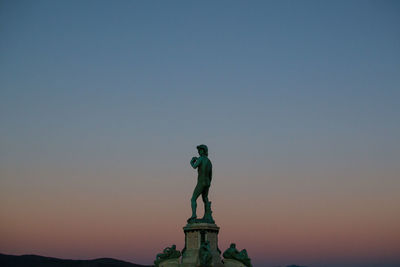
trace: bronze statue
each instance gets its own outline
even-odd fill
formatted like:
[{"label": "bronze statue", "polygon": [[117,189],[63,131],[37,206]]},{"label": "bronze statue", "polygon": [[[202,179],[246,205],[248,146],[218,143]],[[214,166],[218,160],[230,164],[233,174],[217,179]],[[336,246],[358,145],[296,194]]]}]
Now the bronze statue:
[{"label": "bronze statue", "polygon": [[199,254],[200,263],[200,267],[211,267],[212,263],[212,256],[211,252],[210,245],[209,241],[204,241],[206,242],[202,242],[200,247]]},{"label": "bronze statue", "polygon": [[176,245],[172,245],[171,247],[168,247],[163,250],[163,253],[161,253],[157,254],[156,259],[154,262],[155,267],[158,267],[161,262],[170,259],[178,258],[181,256],[181,252],[177,250],[176,249]]},{"label": "bronze statue", "polygon": [[242,262],[245,266],[250,267],[252,267],[250,258],[248,256],[246,249],[243,249],[243,250],[239,252],[236,248],[236,244],[234,243],[232,243],[228,249],[223,253],[223,257],[226,259],[233,259]]},{"label": "bronze statue", "polygon": [[[211,215],[211,203],[208,199],[208,194],[212,178],[212,166],[211,162],[208,157],[208,149],[206,145],[203,144],[196,147],[200,156],[201,157],[193,157],[190,162],[191,166],[195,169],[197,168],[198,172],[198,180],[191,199],[192,216],[188,219],[188,223],[199,222],[215,223]],[[197,205],[197,200],[200,195],[202,195],[202,199],[204,203],[204,207],[205,213],[203,218],[199,220],[196,213]]]}]

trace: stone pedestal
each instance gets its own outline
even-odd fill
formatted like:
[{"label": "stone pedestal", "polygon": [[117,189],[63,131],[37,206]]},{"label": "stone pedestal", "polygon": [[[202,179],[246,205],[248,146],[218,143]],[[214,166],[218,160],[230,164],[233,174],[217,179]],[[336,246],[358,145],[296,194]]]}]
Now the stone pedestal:
[{"label": "stone pedestal", "polygon": [[176,259],[172,259],[166,260],[160,263],[159,267],[180,267],[179,258],[174,258]]},{"label": "stone pedestal", "polygon": [[224,266],[221,260],[221,252],[218,247],[218,238],[219,228],[216,224],[204,223],[192,223],[187,225],[183,228],[185,235],[185,247],[182,252],[182,267],[196,267],[200,266],[199,257],[199,251],[201,244],[206,241],[210,241],[210,248],[212,256],[212,267],[220,267]]}]

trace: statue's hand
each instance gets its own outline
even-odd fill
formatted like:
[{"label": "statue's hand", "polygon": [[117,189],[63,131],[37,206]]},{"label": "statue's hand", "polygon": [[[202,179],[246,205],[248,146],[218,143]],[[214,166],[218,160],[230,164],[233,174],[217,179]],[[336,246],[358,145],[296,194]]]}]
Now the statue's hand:
[{"label": "statue's hand", "polygon": [[197,161],[198,158],[196,157],[192,157],[191,162],[192,163],[196,161]]}]

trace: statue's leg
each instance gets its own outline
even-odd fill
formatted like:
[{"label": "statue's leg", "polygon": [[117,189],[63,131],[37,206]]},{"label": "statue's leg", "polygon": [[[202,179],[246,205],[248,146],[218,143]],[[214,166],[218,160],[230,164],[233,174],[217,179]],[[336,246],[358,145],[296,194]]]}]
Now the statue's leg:
[{"label": "statue's leg", "polygon": [[209,202],[208,197],[209,187],[205,187],[207,188],[204,188],[202,194],[202,198],[204,205],[204,209],[206,212],[207,208],[207,203]]},{"label": "statue's leg", "polygon": [[211,223],[214,223],[214,221],[212,217],[211,204],[212,203],[208,200],[208,196],[209,186],[205,188],[204,189],[202,195],[203,200],[204,204],[204,211],[205,211],[203,219]]},{"label": "statue's leg", "polygon": [[197,217],[196,213],[197,205],[197,199],[200,195],[202,190],[201,186],[199,184],[195,187],[191,200],[192,215],[191,218],[195,218]]}]

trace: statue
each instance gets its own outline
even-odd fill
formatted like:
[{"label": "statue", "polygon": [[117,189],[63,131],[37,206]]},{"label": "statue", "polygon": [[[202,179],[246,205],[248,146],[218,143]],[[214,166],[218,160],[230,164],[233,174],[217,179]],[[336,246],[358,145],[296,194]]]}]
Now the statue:
[{"label": "statue", "polygon": [[176,245],[172,245],[172,247],[168,247],[163,250],[163,253],[161,253],[157,254],[156,259],[154,262],[155,267],[158,267],[161,262],[169,259],[173,259],[178,258],[181,256],[181,252],[177,250],[176,249]]},{"label": "statue", "polygon": [[200,263],[200,267],[211,267],[212,260],[212,256],[210,246],[209,240],[204,242],[203,241],[200,247],[199,254]]},{"label": "statue", "polygon": [[236,248],[236,244],[232,243],[228,249],[223,253],[223,257],[226,259],[233,259],[243,263],[244,265],[248,267],[252,267],[250,258],[249,258],[246,250],[244,248],[243,250],[239,252]]},{"label": "statue", "polygon": [[[198,172],[198,180],[191,199],[192,216],[188,219],[188,223],[201,222],[214,223],[211,213],[211,203],[208,199],[208,193],[212,178],[212,166],[211,162],[208,158],[208,149],[206,145],[203,144],[196,147],[200,156],[201,157],[193,157],[190,162],[191,166],[195,169],[197,168]],[[202,195],[202,199],[204,203],[204,207],[205,213],[203,219],[197,219],[196,208],[197,210],[197,200],[200,195]]]}]

